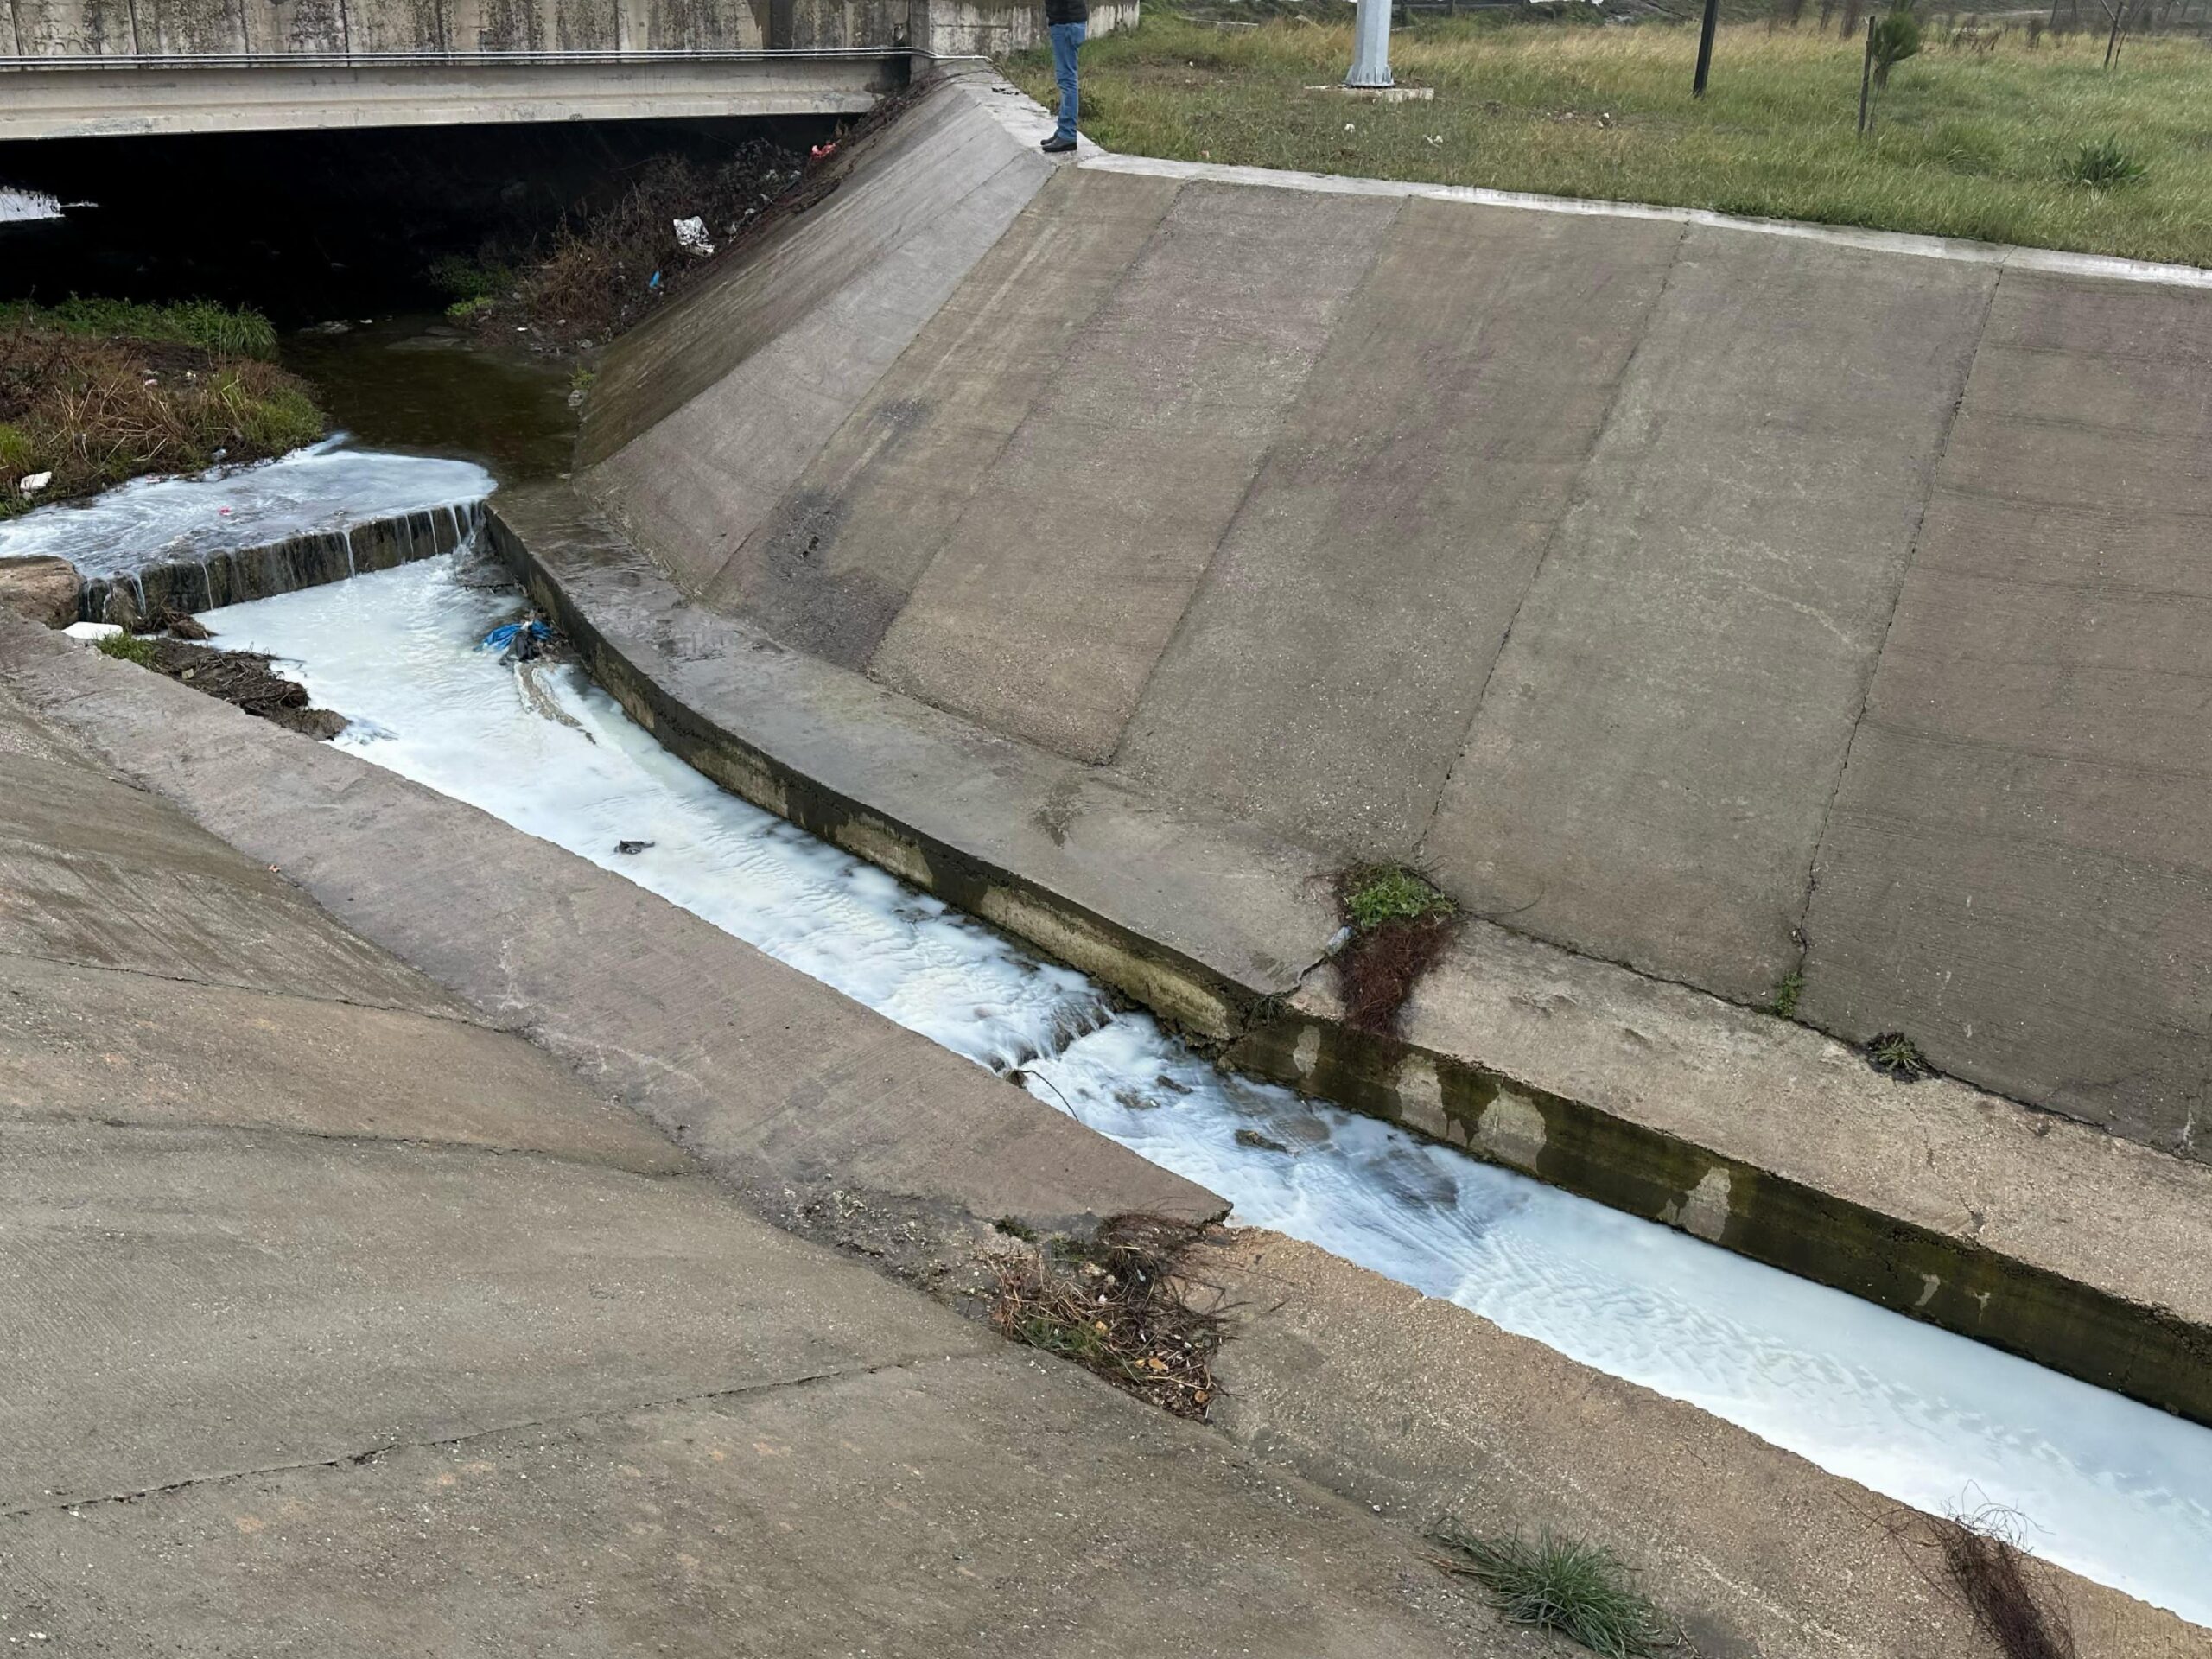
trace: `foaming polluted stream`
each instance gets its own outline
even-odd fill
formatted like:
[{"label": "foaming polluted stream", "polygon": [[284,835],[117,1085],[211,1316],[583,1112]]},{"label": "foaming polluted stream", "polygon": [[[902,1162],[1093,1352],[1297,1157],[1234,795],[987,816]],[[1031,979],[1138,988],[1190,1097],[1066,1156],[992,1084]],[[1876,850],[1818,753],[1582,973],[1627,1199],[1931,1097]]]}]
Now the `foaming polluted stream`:
[{"label": "foaming polluted stream", "polygon": [[2024,1516],[2028,1544],[2050,1560],[2203,1624],[2212,1618],[2212,1431],[1341,1110],[1220,1071],[1140,1014],[1118,1013],[1084,976],[1035,959],[942,903],[730,795],[668,753],[572,664],[509,664],[478,642],[524,610],[501,572],[460,554],[207,613],[222,645],[264,649],[288,660],[318,702],[354,720],[338,745],[591,859],[982,1065],[1024,1068],[1037,1098],[1232,1201],[1236,1220],[1306,1240],[1601,1370],[1709,1410],[1834,1472],[1931,1512],[2005,1505]]},{"label": "foaming polluted stream", "polygon": [[135,480],[85,502],[56,504],[0,523],[0,558],[48,555],[67,558],[88,577],[127,575],[172,560],[202,560],[223,553],[344,530],[365,521],[423,512],[461,509],[483,500],[495,487],[490,473],[469,461],[356,449],[342,434],[265,462],[213,469],[201,474]]}]

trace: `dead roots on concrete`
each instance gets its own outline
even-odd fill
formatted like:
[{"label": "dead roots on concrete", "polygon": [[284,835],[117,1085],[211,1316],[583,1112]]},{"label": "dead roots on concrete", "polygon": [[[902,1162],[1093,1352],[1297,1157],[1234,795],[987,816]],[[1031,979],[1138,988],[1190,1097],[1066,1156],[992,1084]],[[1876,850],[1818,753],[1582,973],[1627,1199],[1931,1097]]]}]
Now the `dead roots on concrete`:
[{"label": "dead roots on concrete", "polygon": [[2051,1571],[2017,1543],[2020,1516],[1993,1505],[1964,1516],[1904,1516],[1891,1529],[1925,1578],[1967,1606],[1976,1625],[2007,1659],[2079,1659],[2068,1612]]},{"label": "dead roots on concrete", "polygon": [[1192,1276],[1185,1262],[1207,1228],[1162,1217],[1133,1215],[1110,1219],[1089,1243],[1061,1237],[1021,1244],[999,1261],[991,1322],[1010,1338],[1071,1361],[1136,1396],[1178,1416],[1202,1421],[1217,1391],[1210,1364],[1224,1336],[1228,1311],[1216,1288]]}]

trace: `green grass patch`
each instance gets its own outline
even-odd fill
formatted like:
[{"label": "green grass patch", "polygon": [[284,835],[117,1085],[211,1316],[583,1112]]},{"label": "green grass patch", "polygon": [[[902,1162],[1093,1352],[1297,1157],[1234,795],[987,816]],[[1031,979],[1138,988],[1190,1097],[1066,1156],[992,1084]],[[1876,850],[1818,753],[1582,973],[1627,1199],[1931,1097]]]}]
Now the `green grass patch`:
[{"label": "green grass patch", "polygon": [[[1223,28],[1155,4],[1135,29],[1102,36],[1084,49],[1085,130],[1103,145],[1128,153],[1634,201],[2212,265],[2212,59],[2194,39],[2133,39],[2117,68],[2103,67],[2103,35],[2007,29],[1991,50],[1971,50],[1934,27],[1877,97],[1875,130],[1862,139],[1855,130],[1864,36],[1822,33],[1810,6],[1796,27],[1737,22],[1721,29],[1708,97],[1690,97],[1697,29],[1660,22],[1609,28],[1503,26],[1478,19],[1427,19],[1393,35],[1391,59],[1400,81],[1435,88],[1434,101],[1381,105],[1307,89],[1340,82],[1352,54],[1349,22],[1278,17],[1249,28]],[[1048,60],[1024,53],[1003,67],[1031,95],[1053,101]],[[2079,165],[2085,150],[2121,134],[2127,168]]]},{"label": "green grass patch", "polygon": [[1805,986],[1805,976],[1802,970],[1793,970],[1781,981],[1766,1011],[1771,1014],[1785,1020],[1794,1019]]},{"label": "green grass patch", "polygon": [[1650,1659],[1675,1651],[1683,1645],[1680,1627],[1637,1588],[1634,1573],[1611,1553],[1597,1546],[1544,1533],[1533,1541],[1518,1534],[1497,1537],[1474,1537],[1446,1529],[1437,1535],[1452,1552],[1445,1563],[1450,1571],[1477,1581],[1503,1615],[1514,1623],[1561,1634],[1608,1659]]},{"label": "green grass patch", "polygon": [[78,337],[114,339],[194,346],[218,357],[243,356],[270,360],[276,355],[277,340],[273,325],[259,312],[201,301],[156,304],[95,297],[73,296],[55,305],[43,308],[23,301],[0,304],[0,327],[48,330]]},{"label": "green grass patch", "polygon": [[158,648],[156,641],[151,638],[137,636],[125,632],[102,637],[97,643],[97,648],[102,654],[113,658],[132,662],[144,667],[156,667]]},{"label": "green grass patch", "polygon": [[1351,925],[1368,931],[1392,922],[1410,922],[1433,916],[1449,915],[1458,909],[1453,900],[1417,873],[1399,866],[1374,866],[1351,869],[1341,880],[1342,907]]},{"label": "green grass patch", "polygon": [[512,267],[495,259],[448,254],[435,260],[425,273],[434,287],[454,301],[490,300],[512,289],[518,279]]},{"label": "green grass patch", "polygon": [[496,296],[486,295],[459,299],[448,305],[445,314],[448,320],[458,324],[470,323],[480,319],[497,308]]}]

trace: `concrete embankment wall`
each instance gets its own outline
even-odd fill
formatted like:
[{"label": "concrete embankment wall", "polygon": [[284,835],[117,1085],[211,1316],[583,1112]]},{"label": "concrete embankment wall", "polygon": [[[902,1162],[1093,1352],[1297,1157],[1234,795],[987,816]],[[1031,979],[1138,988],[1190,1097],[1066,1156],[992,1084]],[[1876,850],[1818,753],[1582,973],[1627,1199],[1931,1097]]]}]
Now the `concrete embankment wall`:
[{"label": "concrete embankment wall", "polygon": [[828,209],[623,344],[588,421],[580,482],[689,594],[797,648],[1133,787],[1338,857],[1417,861],[1477,912],[1541,939],[1754,1006],[1794,995],[1796,1015],[1853,1041],[1902,1029],[1942,1069],[2156,1146],[2200,1155],[2198,1106],[2212,1059],[2212,765],[2195,709],[2212,662],[2212,579],[2194,550],[2212,513],[2212,409],[2192,389],[2212,364],[2212,295],[2180,280],[1971,249],[1918,250],[1646,214],[1554,211],[1101,159],[1050,171],[981,90],[936,95],[868,156]]}]

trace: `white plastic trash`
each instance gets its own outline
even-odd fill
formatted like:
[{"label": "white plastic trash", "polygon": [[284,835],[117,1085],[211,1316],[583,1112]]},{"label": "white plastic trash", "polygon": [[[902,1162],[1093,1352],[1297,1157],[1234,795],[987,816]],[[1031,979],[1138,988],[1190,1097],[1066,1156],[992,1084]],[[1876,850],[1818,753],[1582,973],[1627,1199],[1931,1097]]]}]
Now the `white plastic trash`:
[{"label": "white plastic trash", "polygon": [[699,256],[712,256],[715,251],[715,245],[709,239],[706,226],[701,216],[673,219],[672,224],[678,244],[688,251]]}]

